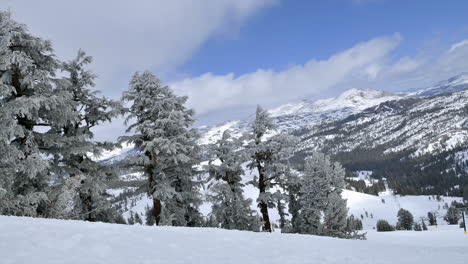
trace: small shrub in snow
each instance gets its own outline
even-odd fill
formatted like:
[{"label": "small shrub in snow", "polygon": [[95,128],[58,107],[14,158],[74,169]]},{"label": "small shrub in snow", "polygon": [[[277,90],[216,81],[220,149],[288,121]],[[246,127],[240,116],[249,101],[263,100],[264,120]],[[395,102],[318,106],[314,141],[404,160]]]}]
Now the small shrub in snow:
[{"label": "small shrub in snow", "polygon": [[420,224],[416,222],[415,224],[414,222],[414,225],[413,230],[416,231],[422,231],[422,228]]},{"label": "small shrub in snow", "polygon": [[422,227],[423,231],[427,231],[428,229],[423,219],[422,222]]},{"label": "small shrub in snow", "polygon": [[376,225],[377,229],[378,232],[382,232],[395,231],[395,228],[389,224],[386,220],[378,220]]}]

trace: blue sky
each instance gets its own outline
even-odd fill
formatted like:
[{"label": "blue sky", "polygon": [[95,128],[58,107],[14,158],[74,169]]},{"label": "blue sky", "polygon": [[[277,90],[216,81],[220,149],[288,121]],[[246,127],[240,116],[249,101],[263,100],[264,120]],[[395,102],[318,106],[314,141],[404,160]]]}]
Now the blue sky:
[{"label": "blue sky", "polygon": [[[57,56],[63,60],[72,59],[80,47],[95,59],[91,67],[99,77],[96,87],[105,95],[117,99],[127,88],[129,79],[134,72],[150,69],[179,94],[189,96],[188,105],[197,111],[198,124],[214,124],[225,120],[241,118],[252,113],[257,104],[273,107],[303,99],[313,100],[335,96],[349,88],[370,88],[394,91],[426,87],[468,69],[468,1],[464,0],[275,0],[174,0],[116,0],[100,1],[88,0],[74,1],[52,0],[0,0],[1,7],[12,11],[15,19],[26,24],[32,33],[52,41]],[[98,139],[113,139],[123,134],[124,126],[120,119],[95,130]]]},{"label": "blue sky", "polygon": [[235,37],[230,38],[222,35],[213,36],[188,62],[179,68],[188,75],[194,76],[209,72],[224,74],[231,72],[238,74],[248,73],[260,68],[272,68],[281,70],[292,64],[303,64],[311,58],[325,59],[360,42],[379,36],[388,35],[398,32],[405,38],[394,54],[396,56],[412,55],[434,42],[440,45],[449,45],[468,36],[468,0],[451,0],[447,1],[435,0],[365,0],[361,1],[343,0],[312,1],[308,0],[292,0],[278,4],[260,12],[246,23]]}]

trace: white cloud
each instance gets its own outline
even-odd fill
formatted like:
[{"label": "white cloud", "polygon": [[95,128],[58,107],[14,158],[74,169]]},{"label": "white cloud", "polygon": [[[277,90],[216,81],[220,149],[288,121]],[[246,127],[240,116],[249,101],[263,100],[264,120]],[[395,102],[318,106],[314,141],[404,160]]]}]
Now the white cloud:
[{"label": "white cloud", "polygon": [[252,73],[245,74],[237,77],[232,73],[224,75],[216,75],[207,73],[195,78],[188,78],[171,84],[176,91],[189,96],[189,103],[198,113],[202,114],[219,109],[243,105],[262,104],[271,104],[282,102],[300,97],[317,95],[331,88],[359,69],[368,69],[368,75],[374,79],[378,73],[378,69],[371,69],[370,66],[379,61],[397,47],[401,39],[399,33],[392,36],[380,37],[358,44],[323,61],[311,60],[303,65],[298,65],[281,72],[270,70],[260,69]]},{"label": "white cloud", "polygon": [[9,8],[13,13],[14,18],[27,25],[34,34],[52,40],[55,49],[60,58],[71,59],[81,47],[96,59],[92,66],[99,76],[98,87],[108,95],[119,97],[122,90],[126,89],[129,78],[132,72],[149,68],[156,71],[159,76],[172,71],[177,66],[184,62],[207,40],[214,35],[220,33],[224,35],[235,34],[241,24],[249,17],[260,10],[273,4],[277,0],[205,0],[201,1],[183,0],[174,1],[156,0],[110,0],[106,1],[86,0],[74,1],[52,0],[2,0],[2,8]]}]

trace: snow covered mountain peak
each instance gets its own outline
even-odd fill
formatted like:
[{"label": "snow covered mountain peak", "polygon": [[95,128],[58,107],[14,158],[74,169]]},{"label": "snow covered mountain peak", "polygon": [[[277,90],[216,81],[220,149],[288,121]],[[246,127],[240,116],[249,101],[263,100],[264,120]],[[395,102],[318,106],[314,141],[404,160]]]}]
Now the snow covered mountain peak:
[{"label": "snow covered mountain peak", "polygon": [[376,105],[386,101],[399,99],[402,97],[385,91],[374,89],[361,89],[353,88],[345,91],[336,97],[314,101],[304,100],[298,102],[285,104],[273,109],[269,111],[272,117],[277,117],[296,114],[326,112],[349,108],[357,110],[362,110]]},{"label": "snow covered mountain peak", "polygon": [[402,97],[391,93],[380,90],[374,89],[360,89],[354,88],[345,91],[341,94],[336,97],[328,99],[320,100],[313,103],[314,106],[317,111],[325,111],[336,110],[346,108],[353,108],[358,110],[362,110],[379,104],[386,101],[393,100],[397,100]]}]

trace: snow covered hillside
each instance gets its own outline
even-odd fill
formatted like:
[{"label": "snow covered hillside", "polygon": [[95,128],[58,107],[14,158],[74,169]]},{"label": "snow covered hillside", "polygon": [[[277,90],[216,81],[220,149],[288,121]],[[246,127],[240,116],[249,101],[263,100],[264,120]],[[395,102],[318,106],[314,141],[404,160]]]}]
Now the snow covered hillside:
[{"label": "snow covered hillside", "polygon": [[[434,96],[439,96],[448,93],[460,91],[468,88],[468,73],[462,73],[453,77],[426,88],[408,92],[391,93],[375,89],[360,89],[352,88],[333,98],[324,99],[315,101],[307,100],[285,104],[276,108],[268,110],[276,122],[279,131],[288,132],[313,126],[322,122],[338,121],[355,114],[361,113],[366,109],[374,107],[378,107],[381,103],[411,98],[422,98]],[[247,129],[248,125],[251,120],[249,118],[242,120],[227,121],[218,125],[201,127],[201,132],[202,136],[200,140],[201,144],[213,143],[220,138],[224,130],[228,129],[232,130],[234,135],[239,135]],[[425,113],[431,112],[431,108],[437,109],[438,106],[446,103],[444,97],[438,97],[421,106]],[[458,97],[462,96],[461,101],[466,104],[467,102],[463,95],[457,95]],[[422,123],[415,123],[414,126],[418,126]],[[427,126],[432,126],[434,123],[428,123]],[[408,115],[414,115],[414,113],[409,112]],[[452,124],[459,124],[455,120]],[[448,98],[456,101],[457,98]]]},{"label": "snow covered hillside", "polygon": [[[299,102],[289,103],[269,110],[270,115],[274,118],[280,132],[288,132],[305,127],[310,126],[323,121],[332,121],[339,120],[368,108],[390,100],[397,100],[403,98],[402,96],[374,89],[357,89],[353,88],[344,92],[337,97],[315,101],[303,100]],[[205,127],[201,127],[201,135],[200,144],[206,144],[213,143],[220,138],[223,132],[228,129],[232,130],[234,135],[240,135],[248,129],[251,120],[248,118],[244,120],[228,121],[219,125]]]},{"label": "snow covered hillside", "polygon": [[448,226],[432,228],[425,232],[401,231],[384,233],[368,232],[366,240],[350,240],[304,235],[273,233],[259,233],[208,228],[162,227],[135,226],[60,220],[0,216],[0,263],[5,264],[23,263],[74,264],[111,263],[115,264],[142,263],[198,263],[205,264],[232,263],[255,264],[268,263],[294,264],[305,263],[344,263],[353,264],[374,263],[418,263],[433,264],[448,263],[455,264],[468,262],[468,237],[456,226]]},{"label": "snow covered hillside", "polygon": [[[451,197],[441,196],[438,201],[435,196],[428,196],[424,195],[416,196],[406,196],[394,195],[390,189],[381,193],[377,196],[348,190],[343,190],[342,197],[347,199],[347,205],[349,209],[349,213],[362,220],[364,230],[371,230],[376,227],[376,222],[381,219],[386,220],[394,226],[397,221],[397,213],[400,208],[407,209],[413,214],[415,221],[420,221],[422,217],[427,221],[427,212],[437,213],[439,224],[446,224],[442,217],[445,215],[447,207],[454,201],[462,202],[462,197]],[[145,192],[140,192],[134,195],[130,195],[126,202],[127,206],[122,208],[124,212],[124,217],[128,219],[131,213],[138,213],[144,222],[145,219],[145,210],[152,207],[152,201]],[[243,188],[245,197],[249,198],[253,201],[251,208],[259,212],[255,202],[258,196],[258,189],[251,185],[247,185]],[[205,188],[202,192],[205,201],[200,208],[202,213],[207,217],[211,211],[211,204],[205,200],[208,192]],[[125,191],[134,191],[135,187],[126,187],[107,190],[109,194],[117,196]],[[272,222],[279,225],[279,215],[277,209],[268,209]],[[242,181],[245,183],[251,180],[255,174],[246,173]]]}]

